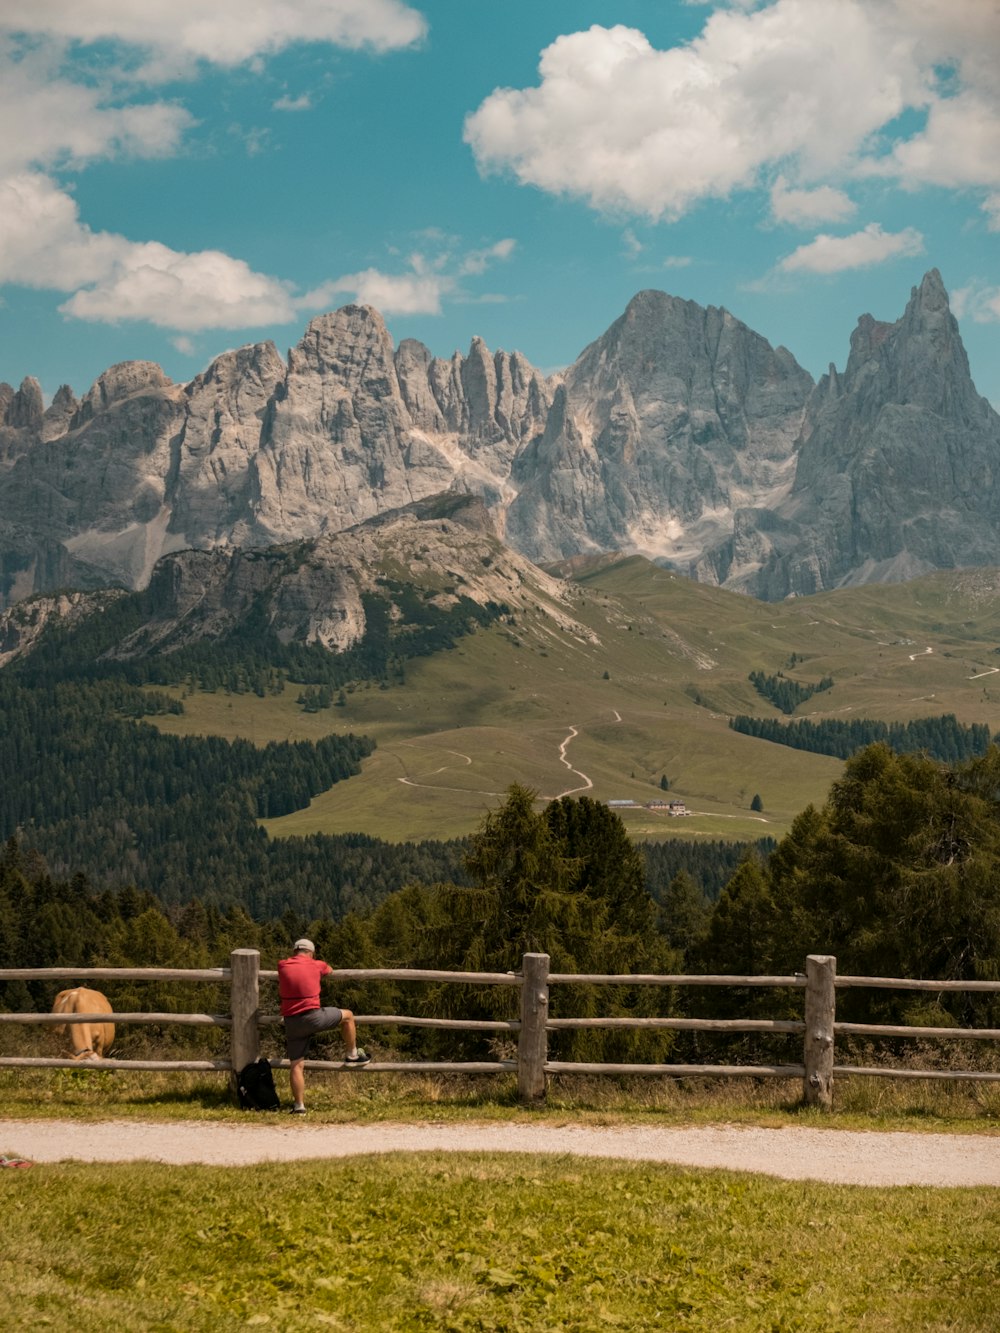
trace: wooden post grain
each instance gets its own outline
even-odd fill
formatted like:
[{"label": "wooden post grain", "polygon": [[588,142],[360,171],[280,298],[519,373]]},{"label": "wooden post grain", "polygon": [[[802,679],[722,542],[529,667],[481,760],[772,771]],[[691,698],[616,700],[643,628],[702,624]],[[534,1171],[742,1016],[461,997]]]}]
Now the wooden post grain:
[{"label": "wooden post grain", "polygon": [[522,956],[521,1025],[518,1044],[518,1096],[523,1103],[544,1101],[546,1091],[545,1066],[547,1055],[546,1025],[548,1014],[549,994],[548,977],[549,955],[532,953]]},{"label": "wooden post grain", "polygon": [[259,951],[241,947],[230,954],[231,974],[231,1015],[232,1021],[230,1049],[234,1092],[238,1072],[259,1058]]},{"label": "wooden post grain", "polygon": [[803,1097],[805,1104],[827,1111],[832,1110],[833,1088],[836,960],[832,955],[809,955],[806,960],[805,1017]]}]

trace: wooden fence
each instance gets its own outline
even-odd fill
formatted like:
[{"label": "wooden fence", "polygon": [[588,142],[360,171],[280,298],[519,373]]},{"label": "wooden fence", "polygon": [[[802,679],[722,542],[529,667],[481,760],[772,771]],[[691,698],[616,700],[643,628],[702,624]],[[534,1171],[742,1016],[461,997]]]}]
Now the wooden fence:
[{"label": "wooden fence", "polygon": [[[525,954],[519,973],[477,973],[407,969],[341,969],[333,972],[333,980],[431,982],[520,988],[520,1019],[488,1021],[390,1015],[355,1015],[358,1026],[406,1026],[508,1034],[517,1040],[517,1058],[482,1061],[376,1061],[366,1067],[374,1072],[516,1073],[520,1100],[529,1103],[544,1099],[547,1076],[564,1074],[647,1075],[666,1077],[772,1077],[802,1079],[804,1103],[830,1110],[835,1078],[863,1075],[879,1077],[1000,1081],[1000,1072],[852,1066],[835,1063],[836,1035],[1000,1041],[1000,1029],[902,1026],[836,1022],[836,990],[849,987],[903,989],[939,993],[954,991],[1000,993],[1000,981],[943,981],[837,975],[835,957],[810,954],[804,972],[787,976],[572,974],[550,973],[548,954]],[[229,1014],[129,1013],[63,1015],[32,1013],[0,1013],[0,1024],[56,1025],[69,1023],[174,1024],[229,1028],[229,1056],[211,1060],[88,1059],[87,1069],[222,1071],[231,1075],[260,1056],[260,1028],[281,1024],[280,1015],[260,1012],[260,983],[277,981],[276,971],[260,971],[258,951],[240,948],[231,954],[229,968],[195,970],[152,968],[80,968],[0,969],[0,980],[45,980],[59,981],[144,980],[225,983],[231,988]],[[666,1029],[726,1033],[750,1032],[798,1035],[802,1042],[802,1063],[749,1065],[584,1063],[548,1060],[547,1040],[549,1032],[586,1028]],[[708,1019],[669,1017],[553,1018],[548,1015],[551,988],[568,985],[681,987],[685,986],[790,988],[804,991],[804,1016],[802,1020]],[[80,1067],[73,1058],[0,1056],[0,1067]],[[336,1071],[348,1068],[340,1061],[308,1060],[307,1068]],[[288,1068],[288,1060],[271,1060],[272,1067]]]}]

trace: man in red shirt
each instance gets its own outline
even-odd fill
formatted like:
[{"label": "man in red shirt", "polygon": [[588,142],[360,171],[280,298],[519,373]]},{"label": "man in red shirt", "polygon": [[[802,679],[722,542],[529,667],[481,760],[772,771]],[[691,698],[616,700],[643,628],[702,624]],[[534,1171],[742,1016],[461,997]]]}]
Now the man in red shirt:
[{"label": "man in red shirt", "polygon": [[364,1066],[370,1062],[371,1056],[357,1047],[355,1018],[352,1011],[335,1007],[320,1007],[320,980],[334,971],[326,962],[315,958],[315,945],[307,938],[296,940],[292,956],[278,962],[280,1007],[285,1029],[287,1056],[290,1062],[290,1085],[294,1101],[292,1114],[304,1114],[304,1065],[313,1034],[341,1026],[346,1049],[345,1064],[352,1067]]}]

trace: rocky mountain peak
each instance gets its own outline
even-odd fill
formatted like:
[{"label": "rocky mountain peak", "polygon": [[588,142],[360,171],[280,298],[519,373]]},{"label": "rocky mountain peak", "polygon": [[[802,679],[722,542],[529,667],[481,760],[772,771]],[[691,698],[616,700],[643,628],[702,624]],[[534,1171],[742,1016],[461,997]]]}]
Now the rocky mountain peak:
[{"label": "rocky mountain peak", "polygon": [[56,392],[49,407],[43,415],[42,428],[42,438],[48,440],[57,438],[66,432],[79,406],[78,402],[70,386],[63,384]]},{"label": "rocky mountain peak", "polygon": [[936,268],[932,268],[924,275],[920,284],[911,289],[911,305],[918,305],[925,310],[935,310],[939,311],[950,310],[948,294],[940,271]]},{"label": "rocky mountain peak", "polygon": [[933,269],[914,290],[902,316],[891,324],[863,314],[851,339],[851,352],[843,375],[832,372],[821,380],[808,405],[792,492],[773,514],[745,526],[743,539],[756,549],[758,564],[747,563],[746,589],[771,599],[793,592],[809,593],[845,583],[899,580],[937,568],[994,563],[1000,544],[1000,418],[974,388],[963,343],[940,274]]},{"label": "rocky mountain peak", "polygon": [[169,389],[173,384],[159,365],[153,362],[136,360],[118,363],[102,373],[84,396],[71,422],[71,429],[77,428],[114,405],[143,391],[157,391]]},{"label": "rocky mountain peak", "polygon": [[517,463],[521,489],[508,510],[507,538],[536,559],[555,560],[585,551],[621,550],[648,555],[690,572],[708,546],[731,535],[736,509],[771,502],[791,485],[795,445],[813,378],[782,348],[776,349],[721,308],[707,308],[657,290],[638,292],[619,319],[581,355],[563,376],[564,396],[556,395],[543,436],[532,454]]},{"label": "rocky mountain peak", "polygon": [[848,391],[858,393],[867,401],[863,385],[870,384],[874,396],[872,406],[876,412],[886,399],[941,414],[979,415],[979,397],[972,383],[964,346],[939,271],[931,269],[918,287],[914,287],[903,315],[893,323],[882,322],[863,314],[851,339],[851,350],[843,380]]},{"label": "rocky mountain peak", "polygon": [[24,378],[18,390],[15,393],[9,385],[4,385],[6,404],[2,423],[15,429],[40,430],[44,411],[43,397],[41,387],[37,379],[29,376]]},{"label": "rocky mountain peak", "polygon": [[385,380],[393,360],[393,343],[381,315],[371,306],[350,304],[333,312],[318,316],[311,320],[302,339],[289,354],[289,376],[316,374],[330,377],[337,383],[349,389],[357,389],[362,383]]},{"label": "rocky mountain peak", "polygon": [[223,353],[214,359],[206,369],[194,378],[186,387],[187,396],[193,397],[211,386],[217,386],[226,391],[248,378],[261,382],[267,382],[273,387],[285,374],[285,364],[272,341],[256,344],[249,344]]}]

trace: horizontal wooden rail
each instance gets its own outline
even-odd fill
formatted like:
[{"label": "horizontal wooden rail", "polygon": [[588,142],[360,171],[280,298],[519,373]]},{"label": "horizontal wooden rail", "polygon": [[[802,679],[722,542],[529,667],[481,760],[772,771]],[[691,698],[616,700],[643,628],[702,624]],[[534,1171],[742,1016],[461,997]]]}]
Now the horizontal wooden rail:
[{"label": "horizontal wooden rail", "polygon": [[[549,973],[549,984],[771,987],[805,988],[805,974],[767,976],[672,974],[571,974]],[[0,968],[0,980],[84,979],[103,980],[161,980],[230,982],[230,968],[199,969],[106,967],[51,967],[47,968]],[[398,968],[388,969],[336,969],[330,974],[333,979],[365,980],[442,981],[473,985],[521,985],[521,973],[476,973]],[[857,976],[844,974],[835,977],[836,988],[859,987],[906,989],[933,992],[959,991],[1000,993],[1000,981],[966,981]],[[260,970],[260,981],[277,981],[277,971]]]},{"label": "horizontal wooden rail", "polygon": [[[355,1015],[355,1025],[369,1027],[382,1025],[448,1029],[476,1031],[515,1032],[521,1028],[520,1020],[479,1020],[445,1019],[396,1015]],[[268,1026],[280,1024],[282,1020],[281,1014],[269,1014],[258,1017],[259,1026]]]},{"label": "horizontal wooden rail", "polygon": [[602,975],[549,973],[548,984],[597,985],[709,986],[756,987],[787,987],[804,988],[806,983],[804,974],[784,976],[689,975],[623,974],[612,974]]},{"label": "horizontal wooden rail", "polygon": [[[85,1059],[0,1056],[0,1067],[64,1068],[87,1072],[105,1070],[181,1071],[202,1072],[232,1072],[231,1060],[164,1060],[101,1058]],[[516,1071],[516,1060],[454,1062],[430,1061],[396,1061],[374,1062],[364,1067],[364,1072],[424,1072],[468,1074],[495,1073],[511,1073]],[[358,1075],[358,1069],[341,1061],[306,1060],[305,1068]],[[272,1068],[288,1069],[291,1065],[287,1059],[273,1059],[268,1061]]]},{"label": "horizontal wooden rail", "polygon": [[838,1077],[859,1076],[905,1079],[948,1080],[992,1082],[1000,1082],[1000,1072],[982,1071],[924,1070],[896,1069],[878,1066],[874,1067],[841,1066],[835,1064],[833,1073]]},{"label": "horizontal wooden rail", "polygon": [[932,1027],[898,1026],[835,1022],[834,1027],[835,1033],[867,1034],[882,1037],[919,1037],[1000,1040],[1000,1029],[978,1029],[955,1027]]},{"label": "horizontal wooden rail", "polygon": [[83,967],[76,968],[55,967],[51,968],[12,968],[0,969],[0,980],[77,979],[134,980],[163,980],[225,982],[231,981],[231,970],[227,968],[203,969]]},{"label": "horizontal wooden rail", "polygon": [[232,1027],[231,1016],[207,1014],[130,1012],[122,1013],[111,1012],[95,1014],[11,1013],[0,1013],[0,1024],[18,1023],[57,1026],[67,1024],[102,1023],[125,1024],[158,1024],[173,1023],[196,1026]]},{"label": "horizontal wooden rail", "polygon": [[902,989],[933,992],[942,991],[995,992],[1000,994],[1000,980],[989,981],[934,980],[855,976],[846,974],[836,976],[835,983],[837,988],[856,987]]},{"label": "horizontal wooden rail", "polygon": [[[513,1060],[493,1061],[374,1061],[364,1067],[364,1072],[423,1072],[468,1074],[475,1073],[511,1073],[516,1071],[517,1065]],[[361,1071],[341,1061],[308,1060],[304,1062],[306,1068],[331,1071],[343,1071],[354,1076]],[[273,1068],[288,1068],[290,1062],[284,1059],[269,1061]]]},{"label": "horizontal wooden rail", "polygon": [[612,1018],[549,1018],[546,1025],[548,1030],[573,1029],[647,1029],[663,1029],[730,1032],[748,1031],[791,1033],[802,1033],[805,1028],[804,1021],[797,1020],[712,1020],[677,1018],[641,1017],[616,1017]]},{"label": "horizontal wooden rail", "polygon": [[734,1065],[613,1064],[547,1061],[545,1067],[546,1073],[596,1073],[634,1075],[654,1075],[689,1078],[694,1077],[772,1077],[801,1079],[804,1074],[804,1065]]},{"label": "horizontal wooden rail", "polygon": [[161,1071],[229,1072],[233,1069],[229,1059],[210,1060],[182,1060],[172,1061],[137,1059],[97,1058],[77,1059],[69,1058],[48,1058],[0,1056],[0,1067],[40,1067],[65,1068],[88,1071],[94,1071],[103,1069]]}]

